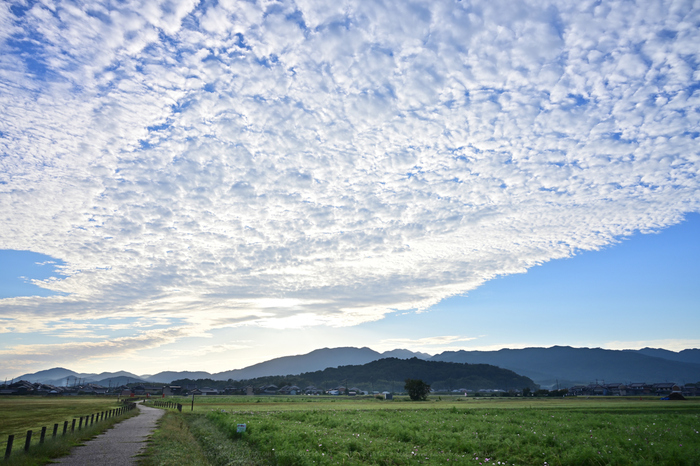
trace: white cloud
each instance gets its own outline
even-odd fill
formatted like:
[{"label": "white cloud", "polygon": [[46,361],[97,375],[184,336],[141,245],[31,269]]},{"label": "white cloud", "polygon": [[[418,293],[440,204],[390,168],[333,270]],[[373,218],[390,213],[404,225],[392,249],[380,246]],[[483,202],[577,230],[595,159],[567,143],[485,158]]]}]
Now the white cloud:
[{"label": "white cloud", "polygon": [[185,335],[180,328],[147,331],[132,337],[125,337],[110,339],[98,342],[89,341],[54,344],[32,344],[16,345],[7,350],[0,350],[0,361],[4,369],[19,367],[29,363],[38,363],[81,364],[87,361],[98,361],[116,357],[127,358],[137,352],[150,349],[176,341]]},{"label": "white cloud", "polygon": [[602,347],[606,349],[620,350],[627,349],[658,348],[666,349],[672,351],[681,351],[690,348],[700,348],[700,339],[658,339],[656,340],[628,341],[611,341],[603,344]]},{"label": "white cloud", "polygon": [[392,310],[424,309],[446,297],[465,292],[498,275],[522,272],[535,264],[604,246],[635,231],[657,231],[700,209],[698,134],[700,97],[696,79],[700,36],[697,8],[687,4],[605,2],[599,5],[576,2],[352,2],[143,2],[129,4],[57,2],[53,10],[38,3],[28,10],[18,4],[0,6],[0,248],[38,251],[64,261],[67,278],[40,283],[68,297],[1,299],[4,331],[45,331],[52,320],[134,315],[181,319],[200,333],[222,319],[233,325],[295,326],[320,325],[345,326],[378,319]]},{"label": "white cloud", "polygon": [[470,337],[455,335],[450,335],[446,336],[436,336],[413,339],[409,338],[394,338],[381,340],[376,346],[380,351],[384,351],[399,348],[428,353],[429,354],[435,354],[447,351],[463,349],[464,343],[478,339],[480,337]]}]

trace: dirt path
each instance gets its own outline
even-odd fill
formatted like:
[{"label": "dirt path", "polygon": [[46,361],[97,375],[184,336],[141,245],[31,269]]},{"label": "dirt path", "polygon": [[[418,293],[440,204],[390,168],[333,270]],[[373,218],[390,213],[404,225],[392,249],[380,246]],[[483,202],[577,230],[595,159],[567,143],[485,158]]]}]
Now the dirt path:
[{"label": "dirt path", "polygon": [[76,447],[69,456],[57,459],[56,463],[79,466],[105,465],[112,466],[127,466],[136,464],[135,456],[145,449],[145,441],[155,428],[157,420],[164,414],[164,410],[146,407],[140,404],[136,405],[140,411],[139,415],[123,421],[92,440],[88,441],[84,446]]}]

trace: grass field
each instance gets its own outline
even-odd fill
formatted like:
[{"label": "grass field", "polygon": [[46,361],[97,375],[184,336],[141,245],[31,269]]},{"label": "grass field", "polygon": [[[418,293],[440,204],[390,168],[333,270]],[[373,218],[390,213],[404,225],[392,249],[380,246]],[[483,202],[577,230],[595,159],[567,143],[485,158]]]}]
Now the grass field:
[{"label": "grass field", "polygon": [[[190,436],[189,442],[178,442],[182,451],[199,450],[209,464],[267,464],[290,465],[373,464],[382,465],[435,464],[582,465],[700,465],[700,401],[671,402],[654,399],[611,398],[521,399],[470,399],[446,397],[425,402],[409,402],[402,399],[388,402],[368,398],[310,397],[201,397],[196,399],[194,412],[187,403],[182,414],[173,413],[169,419]],[[164,446],[155,438],[150,450],[151,454]],[[155,461],[149,464],[179,464],[176,457],[170,461]],[[246,423],[246,433],[236,433],[237,424]]]},{"label": "grass field", "polygon": [[[13,447],[12,464],[44,464],[46,459],[67,453],[71,447],[96,434],[113,424],[114,419],[97,422],[89,428],[84,427],[81,431],[62,437],[63,421],[69,421],[68,431],[73,419],[98,413],[108,410],[123,407],[116,398],[96,397],[59,397],[9,396],[0,398],[0,454],[4,455],[9,434],[15,435]],[[32,440],[29,455],[22,453],[25,443],[26,433],[29,429],[33,431]],[[39,446],[41,427],[47,428],[45,445]],[[58,438],[53,442],[51,438],[54,424],[59,424]]]}]

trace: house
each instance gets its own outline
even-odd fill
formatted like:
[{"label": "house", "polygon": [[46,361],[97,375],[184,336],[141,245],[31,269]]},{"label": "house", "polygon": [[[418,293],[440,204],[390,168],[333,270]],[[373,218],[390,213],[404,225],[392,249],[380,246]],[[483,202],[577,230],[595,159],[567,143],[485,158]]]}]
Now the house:
[{"label": "house", "polygon": [[85,389],[86,392],[90,392],[97,395],[103,395],[107,394],[108,390],[109,389],[98,384],[88,383]]},{"label": "house", "polygon": [[6,389],[13,390],[13,394],[23,395],[30,394],[35,394],[35,388],[33,384],[29,382],[24,380],[20,380],[20,381],[9,384]]},{"label": "house", "polygon": [[301,393],[301,389],[297,386],[296,385],[292,385],[292,386],[287,385],[279,389],[279,393],[281,394],[290,395],[296,395]]},{"label": "house", "polygon": [[605,394],[605,389],[606,388],[601,385],[596,383],[592,383],[592,384],[587,385],[585,389],[583,394],[589,396],[601,396]]},{"label": "house", "polygon": [[162,394],[162,388],[161,386],[151,385],[146,385],[144,386],[143,387],[144,393],[150,395],[157,395]]},{"label": "house", "polygon": [[620,396],[625,389],[624,385],[620,383],[609,383],[603,385],[604,391],[603,395],[607,395]]},{"label": "house", "polygon": [[207,387],[200,389],[200,394],[203,395],[207,395],[211,396],[214,395],[218,395],[219,393],[218,389],[211,388]]},{"label": "house", "polygon": [[666,382],[664,383],[658,383],[653,385],[653,389],[654,393],[658,396],[667,395],[673,392],[676,387],[678,389],[675,391],[680,391],[680,388],[678,388],[677,384],[673,383]]},{"label": "house", "polygon": [[700,384],[695,384],[689,383],[691,384],[685,384],[682,388],[682,392],[683,396],[700,396]]},{"label": "house", "polygon": [[653,389],[652,385],[644,383],[631,383],[627,385],[627,395],[636,396],[647,395],[651,395]]},{"label": "house", "polygon": [[583,395],[586,388],[586,386],[582,385],[575,385],[567,389],[570,396],[579,396]]}]

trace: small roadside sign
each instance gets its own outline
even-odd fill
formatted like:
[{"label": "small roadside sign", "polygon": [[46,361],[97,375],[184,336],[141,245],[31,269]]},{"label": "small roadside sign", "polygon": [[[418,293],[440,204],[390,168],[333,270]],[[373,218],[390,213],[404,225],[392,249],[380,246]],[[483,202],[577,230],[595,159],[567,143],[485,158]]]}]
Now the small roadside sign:
[{"label": "small roadside sign", "polygon": [[237,432],[240,433],[244,433],[246,430],[246,424],[237,424]]}]

